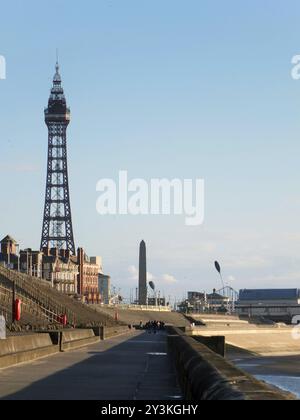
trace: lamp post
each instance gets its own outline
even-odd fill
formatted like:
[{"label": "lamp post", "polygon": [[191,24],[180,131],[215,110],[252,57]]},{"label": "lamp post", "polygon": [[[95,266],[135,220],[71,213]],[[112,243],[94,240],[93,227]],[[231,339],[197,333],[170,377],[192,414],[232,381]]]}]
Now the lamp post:
[{"label": "lamp post", "polygon": [[20,245],[18,244],[16,244],[16,246],[17,252],[16,250],[17,256],[17,271],[20,272]]},{"label": "lamp post", "polygon": [[217,262],[219,261],[215,261],[215,267],[218,272],[220,276],[223,288],[224,290],[225,288],[224,282],[223,278],[220,264]]},{"label": "lamp post", "polygon": [[[16,282],[13,272],[12,274],[12,324],[13,324],[16,318],[15,306],[16,298]],[[19,272],[20,258],[19,253],[19,249],[18,250],[17,256],[18,262],[18,270]],[[9,252],[9,260],[8,264],[10,269],[10,249]],[[16,244],[16,248],[19,248],[19,245],[20,244]]]}]

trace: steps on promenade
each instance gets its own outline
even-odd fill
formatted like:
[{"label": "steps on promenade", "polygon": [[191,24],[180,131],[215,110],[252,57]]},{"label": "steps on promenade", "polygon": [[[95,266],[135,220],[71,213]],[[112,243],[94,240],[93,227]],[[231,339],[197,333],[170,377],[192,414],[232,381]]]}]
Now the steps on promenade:
[{"label": "steps on promenade", "polygon": [[43,280],[7,269],[0,265],[0,311],[7,317],[7,321],[11,320],[12,304],[12,297],[13,283],[16,287],[16,296],[20,298],[24,303],[23,307],[24,311],[22,318],[22,323],[35,323],[39,326],[49,324],[55,324],[59,323],[59,316],[66,314],[69,324],[73,326],[91,326],[102,325],[113,326],[117,324],[115,320],[108,314],[100,313],[94,309],[62,293],[51,287],[49,283]]}]

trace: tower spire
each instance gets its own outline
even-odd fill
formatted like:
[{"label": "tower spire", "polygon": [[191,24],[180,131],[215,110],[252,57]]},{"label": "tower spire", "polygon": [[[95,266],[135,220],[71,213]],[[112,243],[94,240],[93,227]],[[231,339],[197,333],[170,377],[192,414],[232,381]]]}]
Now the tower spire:
[{"label": "tower spire", "polygon": [[56,70],[56,74],[59,74],[60,72],[59,57],[58,47],[56,50],[56,64],[55,68]]}]

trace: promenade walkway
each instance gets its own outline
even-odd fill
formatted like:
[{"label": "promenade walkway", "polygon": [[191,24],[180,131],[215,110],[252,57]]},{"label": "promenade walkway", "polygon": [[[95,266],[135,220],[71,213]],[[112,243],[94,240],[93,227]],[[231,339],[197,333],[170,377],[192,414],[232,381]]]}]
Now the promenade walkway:
[{"label": "promenade walkway", "polygon": [[177,384],[175,372],[166,352],[166,333],[160,333],[156,335],[139,332],[135,332],[128,336],[121,336],[87,347],[66,353],[62,353],[30,363],[6,369],[0,371],[0,399],[5,400],[130,400],[173,400],[181,396]]}]

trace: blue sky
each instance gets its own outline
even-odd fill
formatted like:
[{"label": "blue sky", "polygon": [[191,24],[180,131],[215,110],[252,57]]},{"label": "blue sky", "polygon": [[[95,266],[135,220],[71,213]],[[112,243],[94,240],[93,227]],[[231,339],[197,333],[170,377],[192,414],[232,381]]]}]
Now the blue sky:
[{"label": "blue sky", "polygon": [[[7,60],[7,80],[0,82],[0,173],[1,179],[0,232],[13,234],[24,247],[38,248],[40,241],[46,169],[47,133],[43,118],[54,70],[55,52],[58,46],[64,87],[72,114],[72,122],[69,128],[69,164],[73,217],[76,244],[84,246],[90,255],[103,255],[105,269],[124,292],[135,287],[139,240],[144,239],[148,243],[149,270],[163,292],[181,297],[187,289],[209,290],[220,285],[213,267],[214,259],[221,260],[226,281],[234,287],[287,287],[300,285],[300,184],[299,179],[300,83],[291,78],[291,57],[300,53],[299,2],[292,0],[261,1],[162,0],[116,0],[58,1],[16,0],[12,2],[1,2],[0,52]],[[128,170],[130,178],[204,178],[206,183],[206,219],[202,227],[185,227],[183,217],[143,216],[100,217],[96,212],[96,183],[101,178],[116,178],[121,169]]]}]

